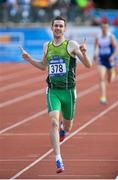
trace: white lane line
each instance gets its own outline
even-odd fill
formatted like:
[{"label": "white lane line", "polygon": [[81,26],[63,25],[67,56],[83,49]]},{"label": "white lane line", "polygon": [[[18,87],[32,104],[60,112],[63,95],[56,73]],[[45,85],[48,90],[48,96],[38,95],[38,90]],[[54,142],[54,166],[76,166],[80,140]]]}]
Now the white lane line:
[{"label": "white lane line", "polygon": [[2,103],[0,103],[0,108],[3,108],[12,104],[25,100],[33,97],[44,93],[46,90],[46,88],[42,89],[40,89],[27,94],[20,96],[10,100],[6,101]]},{"label": "white lane line", "polygon": [[[37,90],[27,94],[20,96],[10,100],[0,103],[0,108],[3,108],[12,104],[17,103],[21,101],[23,101],[32,97],[42,94],[46,91],[46,88],[38,90]],[[78,96],[79,97],[81,97],[92,91],[94,91],[98,89],[98,84],[96,84],[96,85],[91,87],[84,91],[79,93]]]},{"label": "white lane line", "polygon": [[42,111],[33,115],[26,118],[21,121],[10,126],[0,131],[0,135],[12,129],[21,125],[34,119],[39,117],[40,116],[46,114],[47,110],[46,109]]},{"label": "white lane line", "polygon": [[88,72],[81,75],[79,75],[76,77],[76,81],[82,80],[86,78],[90,77],[98,73],[96,72],[98,71],[94,70],[92,71],[88,73]]},{"label": "white lane line", "polygon": [[[46,110],[46,109],[42,111],[33,115],[28,117],[29,118],[25,118],[25,119],[20,121],[20,122],[14,124],[2,130],[0,130],[0,134],[2,134],[6,132],[7,132],[7,131],[19,126],[20,125],[21,125],[29,121],[30,121],[36,117],[36,118],[42,115],[43,114],[39,114],[43,112],[44,115],[47,111]],[[98,89],[98,85],[95,85],[82,92],[78,93],[77,98],[80,98],[86,95],[88,95],[88,94],[93,92],[97,90]]]},{"label": "white lane line", "polygon": [[18,177],[22,174],[28,170],[32,167],[43,159],[47,156],[53,152],[53,149],[50,149],[50,150],[36,160],[28,166],[23,169],[15,175],[9,179],[12,180]]},{"label": "white lane line", "polygon": [[62,144],[69,139],[75,135],[79,132],[84,129],[91,124],[101,117],[108,113],[110,111],[118,106],[118,101],[115,102],[110,106],[106,109],[94,117],[90,120],[75,131],[68,136],[61,144]]},{"label": "white lane line", "polygon": [[[11,63],[13,64],[9,63],[6,64],[5,62],[4,64],[0,63],[0,67],[1,69],[2,71],[3,70],[3,72],[1,71],[1,73],[0,75],[4,75],[2,73],[4,73],[5,70],[7,75],[7,76],[13,72],[8,72],[8,70],[12,71],[15,70],[19,70],[19,71],[28,67],[25,66],[28,64],[17,64]],[[6,66],[5,68],[3,67]],[[10,65],[10,66],[9,67],[9,65]],[[9,74],[8,75],[8,73],[9,73]]]},{"label": "white lane line", "polygon": [[[81,159],[83,158],[79,159],[80,158],[72,159],[67,159],[63,158],[63,161],[68,162],[74,162],[72,161],[77,162],[111,162],[118,163],[118,159]],[[35,156],[37,157],[29,157],[25,158],[27,157],[23,158],[13,158],[15,157],[12,158],[0,159],[0,162],[18,162],[31,161],[35,161],[35,159],[40,155]],[[41,161],[46,162],[50,162],[54,159],[44,159]]]},{"label": "white lane line", "polygon": [[[41,178],[45,177],[49,177],[50,178],[51,177],[55,178],[53,177],[56,177],[54,180],[63,180],[67,180],[67,177],[68,179],[68,176],[72,178],[73,177],[75,178],[73,179],[71,179],[69,178],[68,180],[72,180],[76,179],[74,180],[91,180],[88,178],[89,176],[92,177],[92,180],[105,180],[100,178],[102,176],[98,174],[80,174],[76,175],[74,174],[72,175],[68,174],[70,175],[65,175],[62,173],[63,174],[58,175],[64,179],[57,179],[57,176],[56,174],[49,175],[49,174],[42,175],[38,175],[38,177],[43,177]],[[50,180],[48,179],[39,179],[42,180]],[[112,179],[107,179],[106,180],[114,180]],[[83,177],[87,177],[87,179],[84,178],[84,179],[83,178]],[[51,180],[52,180],[54,179],[51,178]],[[99,176],[99,179],[98,178]]]},{"label": "white lane line", "polygon": [[[118,136],[118,133],[113,132],[112,134],[112,132],[108,132],[104,133],[104,132],[95,133],[91,133],[87,132],[89,133],[79,133],[78,136]],[[77,136],[76,138],[78,138]]]},{"label": "white lane line", "polygon": [[[0,92],[2,92],[16,88],[29,84],[37,82],[40,80],[45,80],[43,79],[47,76],[45,75],[41,75],[43,76],[36,77],[29,79],[18,82],[12,83],[11,85],[11,83],[2,87],[0,87]],[[81,80],[89,77],[96,73],[96,71],[91,71],[93,72],[85,73],[84,74],[80,76],[78,74],[77,79]]]},{"label": "white lane line", "polygon": [[0,162],[23,162],[32,161],[36,158],[27,158],[21,159],[17,159],[11,158],[13,159],[0,159]]},{"label": "white lane line", "polygon": [[98,84],[95,84],[95,85],[83,91],[78,93],[77,95],[77,99],[78,98],[82,97],[90,93],[95,91],[99,88]]},{"label": "white lane line", "polygon": [[48,136],[50,134],[48,133],[6,133],[1,135],[2,137],[5,136]]},{"label": "white lane line", "polygon": [[4,75],[1,76],[0,81],[3,81],[8,80],[14,78],[12,79],[16,79],[16,77],[21,77],[28,73],[28,74],[32,74],[36,72],[32,71],[28,70],[30,69],[24,69],[26,70],[21,70],[17,72],[12,73]]},{"label": "white lane line", "polygon": [[[118,106],[118,101],[115,102],[105,110],[100,113],[92,118],[93,119],[88,120],[88,122],[83,125],[76,130],[67,137],[64,141],[60,143],[60,145],[64,144],[64,143],[77,134],[77,133],[81,131],[93,123],[106,114]],[[53,149],[51,149],[48,151],[40,157],[26,167],[17,173],[12,177],[9,179],[11,180],[15,179],[21,175],[25,172],[30,169],[35,165],[45,158],[46,157],[53,152]]]},{"label": "white lane line", "polygon": [[[32,136],[30,137],[35,136],[49,136],[49,133],[18,133],[14,132],[16,133],[7,133],[1,134],[1,137],[12,136]],[[118,136],[118,133],[80,133],[76,135],[77,136],[73,138],[80,138],[80,136]]]},{"label": "white lane line", "polygon": [[[118,159],[86,159],[80,158],[82,159],[78,158],[74,159],[73,157],[73,159],[69,159],[63,158],[64,161],[70,162],[74,161],[77,162],[81,162],[79,161],[84,162],[118,162]],[[54,159],[44,159],[41,161],[44,161],[49,162],[53,160]],[[13,158],[12,159],[13,161]],[[9,159],[8,158],[8,160],[9,160]]]},{"label": "white lane line", "polygon": [[[38,95],[38,90],[37,91],[34,91],[32,93],[27,93],[27,94],[17,97],[13,99],[13,98],[11,100],[5,101],[4,102],[0,103],[0,108],[3,108],[9,105],[11,105],[11,104],[16,103],[18,102],[30,98],[30,95],[32,97]],[[42,94],[46,90],[42,89]],[[39,94],[41,94],[41,92],[40,92],[41,90],[39,92]],[[96,86],[99,86],[96,84]],[[87,91],[88,91],[88,90]],[[84,93],[84,92],[83,92]],[[85,93],[86,93],[86,92]],[[84,94],[83,95],[84,95]]]},{"label": "white lane line", "polygon": [[23,86],[27,86],[26,85],[34,83],[40,81],[44,80],[45,76],[46,75],[43,75],[39,77],[36,77],[22,81],[11,84],[1,87],[0,88],[0,92],[4,92],[9,90]]}]

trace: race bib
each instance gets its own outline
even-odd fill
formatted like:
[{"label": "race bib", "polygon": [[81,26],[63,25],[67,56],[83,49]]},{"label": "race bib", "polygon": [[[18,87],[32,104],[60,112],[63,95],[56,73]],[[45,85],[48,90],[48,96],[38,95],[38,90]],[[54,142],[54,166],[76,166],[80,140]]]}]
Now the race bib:
[{"label": "race bib", "polygon": [[49,75],[52,76],[64,76],[62,75],[66,74],[66,65],[64,60],[62,59],[61,59],[54,61],[55,60],[50,61],[49,68]]},{"label": "race bib", "polygon": [[110,54],[111,51],[109,47],[104,47],[100,48],[100,53],[101,55],[105,55]]}]

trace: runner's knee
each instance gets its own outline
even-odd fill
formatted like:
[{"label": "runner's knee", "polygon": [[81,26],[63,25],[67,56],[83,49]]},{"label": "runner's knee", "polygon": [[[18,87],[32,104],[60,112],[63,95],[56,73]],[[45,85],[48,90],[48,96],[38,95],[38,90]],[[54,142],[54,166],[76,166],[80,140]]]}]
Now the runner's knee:
[{"label": "runner's knee", "polygon": [[51,120],[51,124],[52,128],[56,128],[59,129],[59,123],[57,119],[56,118],[52,118]]}]

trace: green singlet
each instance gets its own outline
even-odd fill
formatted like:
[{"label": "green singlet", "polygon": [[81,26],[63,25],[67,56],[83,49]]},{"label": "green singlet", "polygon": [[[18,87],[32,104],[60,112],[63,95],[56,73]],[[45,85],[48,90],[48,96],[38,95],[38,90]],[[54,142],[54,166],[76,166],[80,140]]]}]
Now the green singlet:
[{"label": "green singlet", "polygon": [[61,89],[67,89],[74,88],[75,86],[75,75],[76,63],[76,59],[74,58],[70,55],[69,54],[67,50],[68,40],[65,40],[62,44],[58,46],[54,46],[53,42],[49,42],[46,56],[48,67],[48,76],[47,81],[49,89],[50,88],[56,89],[54,88]]},{"label": "green singlet", "polygon": [[57,46],[54,45],[52,41],[48,43],[48,47],[46,57],[48,68],[48,73],[47,82],[48,86],[47,99],[48,112],[54,111],[55,110],[62,111],[62,116],[63,114],[64,119],[68,120],[72,120],[74,115],[75,109],[76,94],[75,91],[75,77],[76,63],[76,59],[71,56],[68,52],[67,50],[68,40],[65,40],[61,45]]}]

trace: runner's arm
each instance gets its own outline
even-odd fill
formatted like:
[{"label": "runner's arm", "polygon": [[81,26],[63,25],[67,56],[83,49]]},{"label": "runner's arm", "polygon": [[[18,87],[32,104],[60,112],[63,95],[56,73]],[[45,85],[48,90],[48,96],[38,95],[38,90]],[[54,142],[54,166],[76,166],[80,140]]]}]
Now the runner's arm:
[{"label": "runner's arm", "polygon": [[114,46],[114,51],[110,58],[110,60],[114,59],[117,54],[118,54],[118,44],[114,35],[111,35],[111,41],[113,48]]},{"label": "runner's arm", "polygon": [[96,37],[94,45],[93,56],[93,60],[96,61],[98,56],[98,38]]},{"label": "runner's arm", "polygon": [[46,70],[47,65],[46,62],[46,56],[47,44],[45,44],[44,47],[43,56],[42,61],[38,62],[38,60],[34,59],[29,55],[31,54],[29,54],[21,47],[18,48],[21,50],[22,56],[24,59],[34,66],[40,69],[41,70]]},{"label": "runner's arm", "polygon": [[75,41],[71,41],[70,44],[71,48],[72,46],[70,54],[74,55],[76,57],[77,56],[84,65],[89,68],[92,66],[92,62],[91,61],[86,53],[87,50],[86,43],[84,42],[79,46],[77,42]]}]

